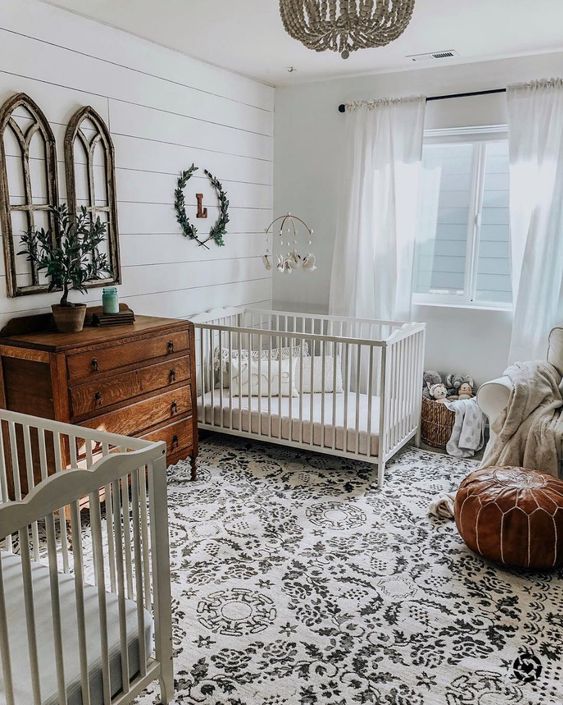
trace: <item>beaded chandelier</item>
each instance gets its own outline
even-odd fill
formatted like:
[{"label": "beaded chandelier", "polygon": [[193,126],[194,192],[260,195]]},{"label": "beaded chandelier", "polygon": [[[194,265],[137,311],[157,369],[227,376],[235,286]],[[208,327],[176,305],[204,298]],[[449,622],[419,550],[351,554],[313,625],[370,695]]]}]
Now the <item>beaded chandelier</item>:
[{"label": "beaded chandelier", "polygon": [[280,13],[284,27],[288,34],[302,43],[308,48],[319,52],[327,50],[339,52],[343,59],[347,59],[351,52],[364,48],[383,46],[395,40],[404,32],[412,17],[415,0],[280,0]]}]

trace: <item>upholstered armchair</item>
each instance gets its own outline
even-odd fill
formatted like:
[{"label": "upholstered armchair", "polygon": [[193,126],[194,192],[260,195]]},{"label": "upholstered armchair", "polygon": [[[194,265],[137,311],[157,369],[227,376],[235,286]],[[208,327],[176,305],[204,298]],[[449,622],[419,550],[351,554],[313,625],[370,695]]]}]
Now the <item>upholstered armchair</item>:
[{"label": "upholstered armchair", "polygon": [[[488,418],[491,425],[500,412],[507,406],[512,388],[511,380],[505,375],[494,380],[484,383],[480,388],[478,392],[477,399],[479,406]],[[563,325],[554,328],[550,333],[548,340],[547,351],[547,361],[551,363],[559,372],[563,377]]]},{"label": "upholstered armchair", "polygon": [[[512,389],[512,384],[510,380],[507,376],[503,376],[494,380],[484,383],[480,388],[478,392],[477,399],[479,406],[488,418],[490,427],[492,426],[499,413],[505,409],[508,403]],[[553,365],[563,377],[563,325],[553,328],[548,338],[547,349],[547,361]],[[563,451],[562,453],[562,467],[563,465]],[[492,428],[490,430],[491,436],[493,433]]]}]

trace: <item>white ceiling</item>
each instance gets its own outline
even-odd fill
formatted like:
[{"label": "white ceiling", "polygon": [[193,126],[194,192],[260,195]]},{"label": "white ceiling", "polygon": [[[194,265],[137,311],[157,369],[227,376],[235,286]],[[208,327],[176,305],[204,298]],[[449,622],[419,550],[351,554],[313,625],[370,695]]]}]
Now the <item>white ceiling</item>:
[{"label": "white ceiling", "polygon": [[[278,0],[46,0],[51,3],[209,62],[274,85],[278,85],[353,74],[399,70],[414,68],[405,55],[449,49],[456,49],[460,57],[447,62],[461,63],[561,50],[563,46],[563,0],[416,0],[413,19],[403,36],[387,47],[358,51],[345,61],[333,53],[317,53],[307,49],[284,33],[278,10]],[[288,65],[296,68],[295,73],[287,73]]]}]

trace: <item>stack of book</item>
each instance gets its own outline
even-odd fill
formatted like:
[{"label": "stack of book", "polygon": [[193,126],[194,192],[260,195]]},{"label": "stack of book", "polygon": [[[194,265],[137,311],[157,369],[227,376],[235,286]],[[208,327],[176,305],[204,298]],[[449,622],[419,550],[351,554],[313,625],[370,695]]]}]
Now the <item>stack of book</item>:
[{"label": "stack of book", "polygon": [[133,324],[135,321],[135,313],[124,304],[120,304],[120,308],[119,313],[111,314],[107,314],[103,312],[103,307],[97,307],[88,309],[89,324],[93,326],[109,326],[129,324]]}]

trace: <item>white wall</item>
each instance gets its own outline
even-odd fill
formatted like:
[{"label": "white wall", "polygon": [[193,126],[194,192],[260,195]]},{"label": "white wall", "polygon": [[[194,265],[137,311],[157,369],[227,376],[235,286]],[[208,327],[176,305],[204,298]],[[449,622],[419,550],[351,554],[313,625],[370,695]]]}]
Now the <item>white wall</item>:
[{"label": "white wall", "polygon": [[[182,317],[217,305],[271,302],[271,277],[262,267],[263,231],[271,219],[273,194],[273,92],[272,88],[34,0],[2,0],[0,19],[0,102],[16,92],[27,92],[44,111],[57,138],[60,197],[64,199],[63,136],[69,117],[82,105],[92,105],[109,124],[116,151],[118,215],[123,279],[119,297],[140,314]],[[195,192],[205,192],[208,207],[215,202],[202,170],[206,167],[222,181],[231,201],[231,221],[225,247],[201,248],[181,236],[173,207],[173,193],[179,172],[195,162],[202,174],[185,189],[190,217],[195,218]],[[13,315],[27,314],[47,308],[59,298],[54,294],[0,299],[0,325]],[[73,293],[73,300],[100,302],[101,289],[92,289],[83,297]],[[209,220],[194,221],[203,234],[213,222],[217,207],[209,207]],[[4,261],[2,257],[0,289],[5,293]]]},{"label": "white wall", "polygon": [[[386,74],[332,80],[276,89],[275,154],[275,214],[291,211],[302,216],[319,234],[315,247],[319,268],[314,274],[295,273],[290,276],[274,273],[274,305],[278,308],[320,311],[327,311],[337,204],[339,196],[339,168],[343,160],[343,121],[337,105],[356,99],[421,94],[431,96],[504,87],[510,83],[560,75],[563,70],[563,53],[474,64],[438,67]],[[511,327],[511,315],[505,312],[454,308],[418,307],[415,317],[428,323],[427,368],[471,372],[480,382],[503,372],[507,359]],[[428,104],[426,126],[432,128],[498,124],[506,123],[506,98],[503,94],[432,102]]]}]

